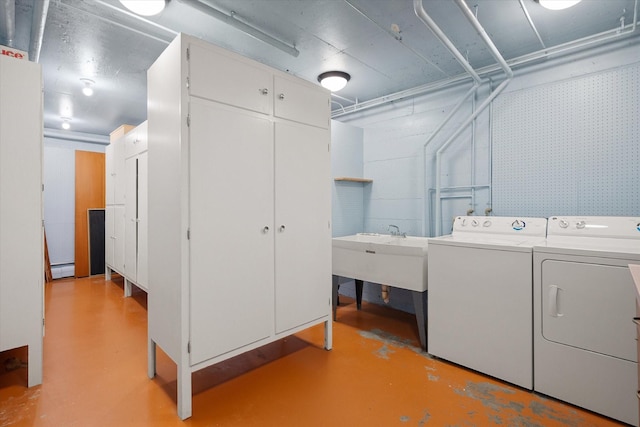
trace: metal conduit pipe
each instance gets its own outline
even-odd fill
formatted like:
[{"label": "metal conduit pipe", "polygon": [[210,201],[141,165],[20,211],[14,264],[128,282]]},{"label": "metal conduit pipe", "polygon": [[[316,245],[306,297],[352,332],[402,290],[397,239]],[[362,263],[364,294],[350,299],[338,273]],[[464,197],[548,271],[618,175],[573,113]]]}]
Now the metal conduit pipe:
[{"label": "metal conduit pipe", "polygon": [[441,198],[441,165],[442,155],[449,146],[486,107],[503,91],[513,78],[513,72],[475,16],[471,11],[463,0],[455,0],[458,6],[481,37],[498,63],[506,74],[506,78],[481,104],[463,123],[436,152],[436,200],[435,215],[436,235],[441,235],[442,226],[441,221],[442,213]]},{"label": "metal conduit pipe", "polygon": [[[554,54],[565,53],[586,48],[592,45],[603,43],[609,40],[617,38],[622,39],[634,33],[637,27],[637,20],[638,0],[635,0],[634,14],[633,23],[627,25],[622,29],[616,28],[538,51],[515,58],[508,61],[509,67],[522,66],[546,58]],[[459,84],[467,79],[467,75],[460,75],[425,85],[420,86],[359,103],[355,105],[347,106],[344,112],[332,113],[332,118],[335,118],[379,106],[406,98],[420,95]],[[477,70],[478,75],[486,75],[500,70],[499,65],[491,65]]]},{"label": "metal conduit pipe", "polygon": [[49,6],[50,0],[43,0],[39,1],[36,1],[34,6],[30,38],[29,57],[32,62],[39,62],[39,58],[43,41],[45,25]]},{"label": "metal conduit pipe", "polygon": [[421,0],[414,0],[414,11],[416,15],[432,32],[452,54],[473,79],[474,84],[451,111],[443,121],[431,134],[423,146],[423,185],[424,189],[423,194],[423,208],[422,235],[426,237],[427,205],[427,201],[428,197],[426,184],[427,180],[426,153],[427,147],[439,133],[449,121],[459,110],[464,104],[469,96],[474,95],[482,82],[480,77],[462,54],[457,49],[450,40],[425,11]]},{"label": "metal conduit pipe", "polygon": [[4,30],[4,34],[0,34],[5,40],[4,43],[9,47],[14,47],[15,31],[15,0],[2,0],[2,10],[4,11],[4,15],[1,28]]},{"label": "metal conduit pipe", "polygon": [[477,81],[465,94],[433,132],[429,136],[423,146],[423,154],[422,158],[423,170],[423,185],[424,189],[423,204],[422,236],[426,236],[427,208],[427,184],[427,147],[456,113],[457,113],[471,95],[475,95],[480,85]]},{"label": "metal conduit pipe", "polygon": [[110,141],[108,136],[78,132],[63,131],[61,130],[50,128],[44,128],[43,133],[44,138],[50,138],[62,140],[73,141],[97,144],[104,145],[108,145]]},{"label": "metal conduit pipe", "polygon": [[229,15],[211,6],[200,0],[193,0],[189,1],[185,0],[176,0],[179,2],[189,6],[199,11],[223,22],[253,37],[258,40],[270,45],[294,57],[299,56],[299,51],[295,48],[269,35],[258,29],[238,20],[233,12]]}]

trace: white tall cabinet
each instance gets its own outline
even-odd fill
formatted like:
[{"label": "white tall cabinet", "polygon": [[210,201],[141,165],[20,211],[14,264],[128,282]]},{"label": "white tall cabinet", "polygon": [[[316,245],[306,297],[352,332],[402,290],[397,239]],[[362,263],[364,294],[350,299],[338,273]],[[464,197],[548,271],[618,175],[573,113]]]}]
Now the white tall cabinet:
[{"label": "white tall cabinet", "polygon": [[0,352],[28,345],[28,386],[42,384],[42,359],[44,312],[43,210],[42,195],[43,188],[42,165],[43,140],[42,97],[42,81],[41,66],[35,63],[0,55]]},{"label": "white tall cabinet", "polygon": [[148,298],[149,322],[149,377],[154,377],[156,343],[178,366],[178,413],[182,420],[191,416],[191,376],[192,372],[318,324],[325,324],[325,348],[331,349],[330,108],[329,92],[318,86],[181,33],[148,71],[148,95],[149,169],[149,281],[153,286]]},{"label": "white tall cabinet", "polygon": [[146,121],[125,135],[124,140],[124,155],[125,159],[124,180],[124,260],[125,296],[130,296],[132,284],[148,292],[147,241],[147,158],[147,123]]},{"label": "white tall cabinet", "polygon": [[124,296],[131,296],[132,284],[148,292],[147,237],[147,121],[137,126],[123,125],[111,133],[111,142],[106,149],[106,186],[105,245],[106,277],[109,281],[113,270],[124,277]]}]

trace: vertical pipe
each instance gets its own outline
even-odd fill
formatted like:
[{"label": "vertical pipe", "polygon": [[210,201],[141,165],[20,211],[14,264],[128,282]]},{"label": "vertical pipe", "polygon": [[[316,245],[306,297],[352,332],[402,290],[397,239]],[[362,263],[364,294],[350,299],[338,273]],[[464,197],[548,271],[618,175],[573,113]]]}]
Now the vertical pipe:
[{"label": "vertical pipe", "polygon": [[0,36],[4,39],[3,42],[9,47],[15,47],[14,44],[16,24],[15,23],[15,0],[2,0],[2,11],[4,11],[4,15],[2,19],[2,25],[0,29],[2,29],[4,34],[0,34]]},{"label": "vertical pipe", "polygon": [[29,60],[38,63],[40,54],[44,35],[44,31],[50,0],[37,0],[34,6],[31,30],[29,53]]}]

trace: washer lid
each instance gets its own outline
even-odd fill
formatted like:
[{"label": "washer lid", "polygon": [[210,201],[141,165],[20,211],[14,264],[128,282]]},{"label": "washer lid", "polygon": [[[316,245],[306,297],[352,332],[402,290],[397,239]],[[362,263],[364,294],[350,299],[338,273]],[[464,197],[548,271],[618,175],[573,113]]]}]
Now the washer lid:
[{"label": "washer lid", "polygon": [[555,254],[564,254],[612,258],[620,258],[640,261],[640,239],[610,238],[584,237],[560,236],[549,236],[544,243],[537,245],[534,249],[535,252]]},{"label": "washer lid", "polygon": [[491,249],[525,252],[531,252],[534,246],[544,244],[545,239],[541,237],[532,238],[531,236],[512,236],[485,234],[481,236],[472,234],[459,233],[456,235],[451,235],[438,237],[429,239],[429,246],[438,245],[443,245],[463,247]]}]

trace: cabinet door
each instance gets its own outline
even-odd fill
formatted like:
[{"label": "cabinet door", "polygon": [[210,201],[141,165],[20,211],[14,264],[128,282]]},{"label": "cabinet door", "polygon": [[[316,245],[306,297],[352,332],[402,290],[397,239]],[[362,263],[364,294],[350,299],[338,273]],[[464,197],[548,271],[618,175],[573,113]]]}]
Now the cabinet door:
[{"label": "cabinet door", "polygon": [[137,281],[136,267],[137,265],[137,157],[130,157],[125,160],[125,180],[124,231],[124,273],[131,281]]},{"label": "cabinet door", "polygon": [[32,351],[37,354],[38,350],[31,346],[42,341],[43,287],[42,162],[42,91],[40,66],[0,55],[0,243],[0,351],[29,344],[29,386],[34,385],[33,373],[41,371],[41,358],[39,367],[30,365],[37,360],[31,357]]},{"label": "cabinet door", "polygon": [[125,174],[124,139],[126,135],[110,144],[114,146],[113,153],[114,175],[114,179],[113,183],[114,187],[114,204],[120,205],[124,204],[124,196]]},{"label": "cabinet door", "polygon": [[330,202],[331,196],[329,138],[329,130],[300,125],[285,123],[276,123],[275,167],[276,229],[276,332],[279,333],[327,315],[330,309],[331,271],[331,234],[330,225],[331,213]]},{"label": "cabinet door", "polygon": [[274,115],[286,119],[319,127],[325,128],[329,128],[330,112],[330,96],[327,91],[319,87],[311,87],[298,81],[279,76],[274,77]]},{"label": "cabinet door", "polygon": [[125,219],[124,214],[124,206],[114,206],[114,262],[113,267],[120,273],[124,273],[124,261],[125,257],[124,250]]},{"label": "cabinet door", "polygon": [[191,364],[195,364],[270,336],[273,330],[273,234],[273,139],[272,124],[265,116],[191,97],[189,150],[190,170],[189,214],[190,242],[190,320]]},{"label": "cabinet door", "polygon": [[137,192],[138,214],[138,235],[137,244],[138,248],[137,275],[137,283],[141,286],[148,289],[148,204],[147,200],[148,178],[148,160],[147,151],[138,156],[138,187]]},{"label": "cabinet door", "polygon": [[105,197],[106,205],[110,205],[114,204],[115,169],[114,160],[114,144],[109,144],[105,149],[105,190],[106,194]]},{"label": "cabinet door", "polygon": [[113,267],[115,262],[114,257],[114,252],[115,226],[114,219],[115,221],[114,209],[116,209],[112,206],[107,206],[105,210],[105,261],[108,266]]},{"label": "cabinet door", "polygon": [[190,77],[189,88],[190,95],[208,99],[266,114],[272,113],[272,74],[252,61],[235,55],[229,52],[224,52],[211,48],[206,49],[200,46],[191,44],[190,48],[189,73]]}]

